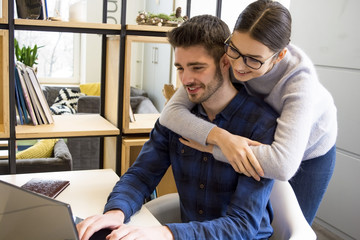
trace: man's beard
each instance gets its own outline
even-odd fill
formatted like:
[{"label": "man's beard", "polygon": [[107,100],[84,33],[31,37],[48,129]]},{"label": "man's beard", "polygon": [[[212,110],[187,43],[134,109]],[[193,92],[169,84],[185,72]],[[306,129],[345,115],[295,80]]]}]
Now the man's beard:
[{"label": "man's beard", "polygon": [[[203,84],[200,85],[201,88],[205,89],[205,91],[203,95],[199,97],[197,97],[197,94],[190,94],[188,93],[189,100],[194,103],[197,104],[199,104],[208,100],[222,85],[224,81],[222,76],[221,71],[219,66],[217,66],[216,72],[213,80],[206,86]],[[185,87],[185,88],[193,86],[197,84],[190,84],[183,87]]]}]

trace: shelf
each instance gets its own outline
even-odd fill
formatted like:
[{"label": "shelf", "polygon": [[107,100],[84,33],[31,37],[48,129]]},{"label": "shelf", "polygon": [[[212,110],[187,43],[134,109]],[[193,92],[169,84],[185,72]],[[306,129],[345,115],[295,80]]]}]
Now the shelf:
[{"label": "shelf", "polygon": [[151,25],[126,25],[126,29],[128,30],[137,31],[141,31],[158,32],[168,32],[175,28],[173,27],[168,27],[164,26],[162,27]]},{"label": "shelf", "polygon": [[8,159],[8,150],[0,150],[0,160]]},{"label": "shelf", "polygon": [[36,126],[26,125],[20,125],[16,126],[16,139],[25,139],[34,138],[38,139],[43,138],[71,137],[88,136],[115,136],[120,133],[119,129],[98,114],[78,114],[76,115],[58,115],[54,116],[54,124],[40,125]]},{"label": "shelf", "polygon": [[0,148],[7,148],[8,146],[8,141],[6,140],[1,140],[0,143]]},{"label": "shelf", "polygon": [[131,122],[129,123],[129,127],[127,130],[125,127],[124,132],[127,133],[148,133],[153,129],[154,125],[159,117],[160,117],[160,114],[134,114],[136,122]]},{"label": "shelf", "polygon": [[15,25],[15,28],[19,28],[20,26],[24,27],[28,27],[32,29],[44,27],[51,28],[61,28],[78,29],[82,29],[85,31],[83,32],[89,31],[93,31],[98,32],[102,30],[105,31],[114,31],[119,33],[120,35],[121,25],[117,24],[92,23],[86,22],[75,22],[61,21],[39,20],[19,19],[15,19],[14,21]]}]

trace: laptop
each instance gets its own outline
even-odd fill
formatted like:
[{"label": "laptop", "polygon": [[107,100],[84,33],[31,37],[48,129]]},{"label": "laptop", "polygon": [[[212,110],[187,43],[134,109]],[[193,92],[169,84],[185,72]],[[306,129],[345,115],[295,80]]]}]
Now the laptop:
[{"label": "laptop", "polygon": [[[0,180],[0,239],[11,239],[20,240],[25,239],[48,240],[78,240],[78,235],[75,224],[70,205],[44,196],[39,194],[34,193],[11,184]],[[106,235],[110,233],[110,230],[104,229],[93,235],[90,239],[95,240],[104,240]]]}]

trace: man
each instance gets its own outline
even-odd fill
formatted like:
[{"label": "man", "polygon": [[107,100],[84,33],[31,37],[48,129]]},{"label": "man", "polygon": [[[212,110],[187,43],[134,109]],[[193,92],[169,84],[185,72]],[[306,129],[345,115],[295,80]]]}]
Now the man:
[{"label": "man", "polygon": [[[235,172],[231,165],[215,160],[211,154],[195,150],[186,146],[179,141],[180,136],[162,126],[157,121],[150,135],[150,139],[143,147],[136,161],[120,179],[110,195],[103,215],[89,217],[78,225],[80,239],[87,239],[96,231],[103,228],[114,229],[108,239],[263,239],[271,237],[272,229],[270,225],[272,214],[269,198],[274,180],[264,179],[258,181]],[[193,108],[193,113],[214,123],[234,133],[268,144],[272,142],[276,124],[276,114],[260,100],[250,97],[242,87],[239,91],[230,83],[229,72],[229,63],[225,55],[223,43],[230,34],[228,27],[218,18],[208,15],[203,15],[192,18],[168,34],[169,41],[175,50],[175,65],[179,73],[179,77],[191,101],[198,104]],[[183,223],[175,223],[160,227],[144,228],[124,225],[135,212],[139,210],[144,200],[155,188],[171,164],[180,198],[181,214]]]}]

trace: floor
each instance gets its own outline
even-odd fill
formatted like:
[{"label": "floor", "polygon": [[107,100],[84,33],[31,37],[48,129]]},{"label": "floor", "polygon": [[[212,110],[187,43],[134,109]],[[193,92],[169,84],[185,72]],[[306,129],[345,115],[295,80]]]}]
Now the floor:
[{"label": "floor", "polygon": [[315,232],[317,236],[317,240],[343,240],[343,239],[331,232],[325,228],[321,226],[321,225],[314,222],[312,225],[312,227]]}]

